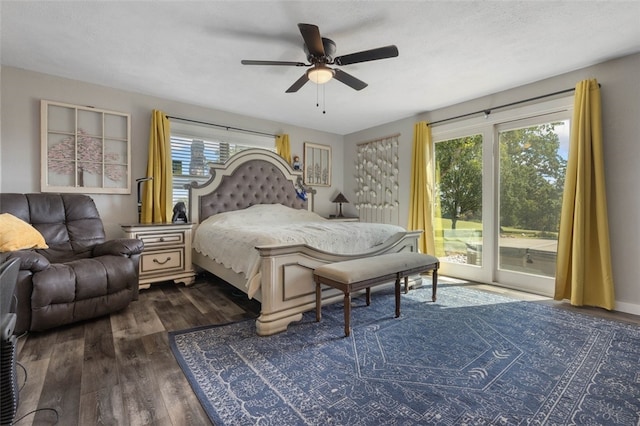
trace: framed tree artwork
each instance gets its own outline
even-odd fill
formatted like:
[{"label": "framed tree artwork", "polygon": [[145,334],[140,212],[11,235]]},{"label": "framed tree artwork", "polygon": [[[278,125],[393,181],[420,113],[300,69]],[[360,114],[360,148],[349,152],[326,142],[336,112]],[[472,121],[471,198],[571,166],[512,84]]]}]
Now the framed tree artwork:
[{"label": "framed tree artwork", "polygon": [[304,162],[303,171],[305,184],[311,186],[331,186],[331,147],[326,145],[322,145],[306,142],[304,144]]},{"label": "framed tree artwork", "polygon": [[130,115],[122,113],[94,108],[42,100],[41,105],[41,192],[69,192],[127,194],[131,193],[130,178]]}]

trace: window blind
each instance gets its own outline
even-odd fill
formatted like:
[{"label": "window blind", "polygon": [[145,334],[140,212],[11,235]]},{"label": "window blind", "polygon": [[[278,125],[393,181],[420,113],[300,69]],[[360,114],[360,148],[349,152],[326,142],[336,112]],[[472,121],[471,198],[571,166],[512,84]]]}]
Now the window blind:
[{"label": "window blind", "polygon": [[173,204],[183,201],[189,209],[187,185],[194,181],[201,184],[209,180],[211,164],[223,164],[236,153],[251,148],[261,148],[275,151],[275,143],[273,137],[209,128],[205,126],[171,122],[171,146],[173,177]]}]

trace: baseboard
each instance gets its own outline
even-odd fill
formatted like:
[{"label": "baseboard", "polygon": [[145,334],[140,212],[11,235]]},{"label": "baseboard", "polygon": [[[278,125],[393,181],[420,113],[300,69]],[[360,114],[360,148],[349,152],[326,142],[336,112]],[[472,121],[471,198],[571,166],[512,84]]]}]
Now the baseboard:
[{"label": "baseboard", "polygon": [[616,301],[615,304],[615,311],[631,314],[640,316],[640,304],[636,304]]},{"label": "baseboard", "polygon": [[[541,296],[553,299],[553,295],[546,294],[542,294],[511,286],[498,283],[492,283],[488,284],[460,278],[452,278],[445,276],[439,276],[439,280],[443,283],[456,283],[460,284],[467,283],[474,285],[484,285],[498,289],[503,288],[515,291],[522,293]],[[640,316],[640,304],[617,301],[615,301],[614,310],[616,312]]]}]

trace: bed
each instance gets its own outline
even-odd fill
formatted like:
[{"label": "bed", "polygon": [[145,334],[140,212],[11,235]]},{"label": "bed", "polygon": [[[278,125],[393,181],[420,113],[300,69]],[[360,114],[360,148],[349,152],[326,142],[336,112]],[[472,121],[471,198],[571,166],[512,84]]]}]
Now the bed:
[{"label": "bed", "polygon": [[[278,155],[265,149],[249,149],[236,154],[223,165],[214,165],[211,169],[211,180],[201,185],[193,183],[189,186],[190,220],[194,225],[193,262],[196,266],[214,274],[261,303],[261,312],[256,321],[256,330],[259,335],[269,335],[285,331],[291,322],[301,320],[303,312],[315,309],[315,286],[312,276],[313,270],[319,265],[352,259],[402,251],[417,251],[417,241],[422,231],[408,231],[393,225],[342,222],[325,219],[311,211],[312,196],[304,185],[301,171],[295,171]],[[331,288],[322,289],[322,304],[342,301],[343,293]],[[256,230],[264,231],[254,240],[247,234]],[[303,228],[310,228],[312,232],[303,234],[297,232]],[[420,276],[411,278],[410,283],[421,282]],[[320,239],[318,235],[326,235],[328,239]]]}]

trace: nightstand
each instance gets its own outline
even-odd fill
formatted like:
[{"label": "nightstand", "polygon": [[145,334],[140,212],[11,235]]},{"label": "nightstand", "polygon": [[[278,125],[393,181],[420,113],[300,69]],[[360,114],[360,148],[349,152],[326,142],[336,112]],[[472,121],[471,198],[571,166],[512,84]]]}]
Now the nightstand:
[{"label": "nightstand", "polygon": [[349,217],[345,216],[339,217],[335,216],[331,216],[326,219],[328,219],[333,221],[350,222],[359,222],[359,217]]},{"label": "nightstand", "polygon": [[192,267],[191,256],[192,229],[194,224],[188,223],[154,223],[150,224],[133,224],[121,225],[126,237],[141,239],[144,243],[144,249],[141,255],[139,265],[139,285],[141,289],[149,288],[151,283],[172,280],[189,285],[194,282],[196,274]]}]

